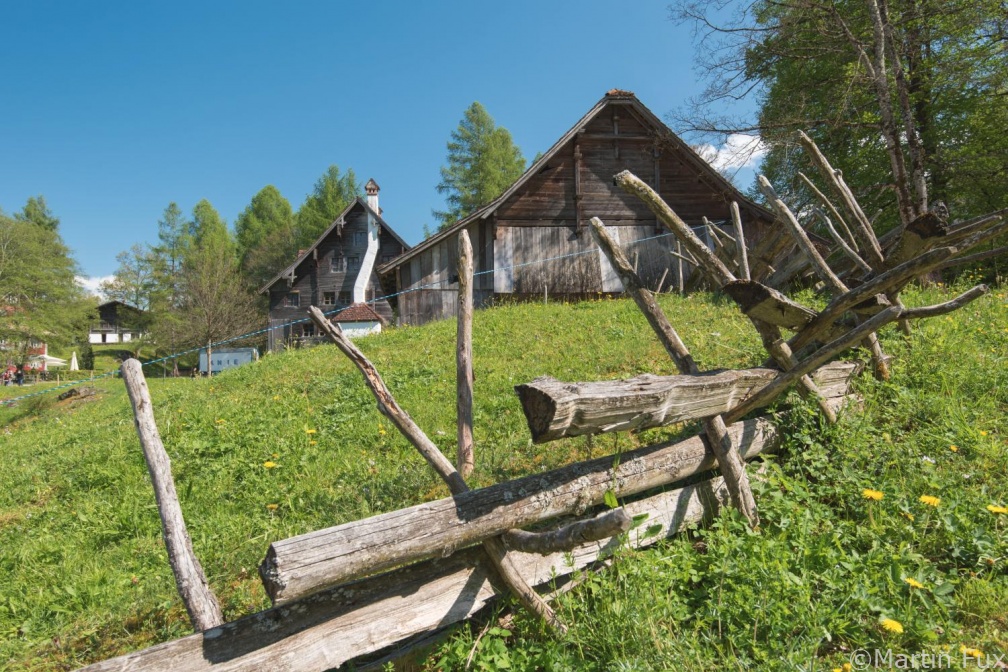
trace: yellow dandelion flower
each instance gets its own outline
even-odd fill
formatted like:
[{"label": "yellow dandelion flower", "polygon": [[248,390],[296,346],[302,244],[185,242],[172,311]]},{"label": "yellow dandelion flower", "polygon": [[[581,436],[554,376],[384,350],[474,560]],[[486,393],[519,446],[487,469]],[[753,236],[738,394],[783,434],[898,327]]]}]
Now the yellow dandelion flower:
[{"label": "yellow dandelion flower", "polygon": [[915,579],[911,577],[907,577],[903,580],[912,588],[923,589],[924,585]]},{"label": "yellow dandelion flower", "polygon": [[832,667],[832,672],[843,672],[842,668],[840,667],[834,667],[833,669]]},{"label": "yellow dandelion flower", "polygon": [[959,448],[955,445],[950,445],[949,449],[950,449],[951,452],[958,452]]},{"label": "yellow dandelion flower", "polygon": [[937,497],[929,495],[923,495],[918,499],[922,503],[934,507],[939,506],[941,500]]},{"label": "yellow dandelion flower", "polygon": [[279,401],[280,399],[280,395],[274,395],[273,400],[274,401]]},{"label": "yellow dandelion flower", "polygon": [[382,436],[386,435],[386,431],[384,428],[380,427],[379,426],[378,434]]},{"label": "yellow dandelion flower", "polygon": [[914,516],[908,512],[902,512],[901,516],[902,515],[911,522],[915,520]]},{"label": "yellow dandelion flower", "polygon": [[307,429],[305,430],[306,434],[312,435],[316,433],[318,431],[315,429]]},{"label": "yellow dandelion flower", "polygon": [[864,489],[862,492],[863,497],[876,501],[881,501],[884,497],[884,493],[880,491],[871,489]]},{"label": "yellow dandelion flower", "polygon": [[842,665],[842,671],[845,672],[852,672],[852,664],[848,662]]},{"label": "yellow dandelion flower", "polygon": [[221,424],[225,423],[225,421],[224,419],[218,419],[215,421],[217,424]]},{"label": "yellow dandelion flower", "polygon": [[317,441],[315,440],[310,440],[309,443],[309,445],[317,445]]},{"label": "yellow dandelion flower", "polygon": [[988,432],[984,430],[980,430],[979,432],[980,436],[985,437],[988,435]]},{"label": "yellow dandelion flower", "polygon": [[275,459],[279,457],[279,455],[278,453],[274,453],[270,456]]},{"label": "yellow dandelion flower", "polygon": [[884,630],[897,634],[902,634],[904,631],[902,624],[894,619],[886,618],[880,622],[880,624]]},{"label": "yellow dandelion flower", "polygon": [[961,645],[959,650],[962,655],[966,657],[983,658],[983,652],[976,648],[966,647],[965,645]]},{"label": "yellow dandelion flower", "polygon": [[275,462],[271,461],[267,461],[263,463],[263,467],[267,469],[272,469],[276,467],[277,465]]},{"label": "yellow dandelion flower", "polygon": [[994,514],[1008,514],[1008,507],[996,505],[991,504],[986,507],[988,511]]},{"label": "yellow dandelion flower", "polygon": [[266,506],[267,510],[272,511],[270,512],[277,510],[279,504],[271,503],[270,504],[266,504]]}]

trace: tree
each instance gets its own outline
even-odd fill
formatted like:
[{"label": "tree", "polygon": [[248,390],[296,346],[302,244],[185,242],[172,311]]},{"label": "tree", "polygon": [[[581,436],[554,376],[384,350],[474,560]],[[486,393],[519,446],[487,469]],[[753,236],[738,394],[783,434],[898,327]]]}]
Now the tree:
[{"label": "tree", "polygon": [[255,303],[242,280],[233,240],[223,221],[210,203],[204,199],[194,207],[192,243],[187,250],[182,262],[180,277],[181,294],[178,307],[171,316],[171,324],[183,345],[200,346],[241,335],[251,330],[257,319]]},{"label": "tree", "polygon": [[158,265],[155,253],[152,248],[135,243],[129,250],[121,252],[116,257],[119,265],[113,277],[101,283],[100,288],[102,294],[110,300],[119,301],[149,312],[157,303],[162,291],[159,280]]},{"label": "tree", "polygon": [[331,165],[316,183],[312,192],[298,210],[296,217],[296,248],[305,248],[311,245],[335,220],[350,203],[364,192],[358,181],[352,168],[342,174],[336,165]]},{"label": "tree", "polygon": [[296,252],[293,245],[295,236],[293,211],[290,204],[273,185],[267,185],[254,196],[251,202],[238,217],[235,223],[237,254],[244,274],[253,288],[258,288],[268,281],[284,266],[288,263]]},{"label": "tree", "polygon": [[506,128],[496,126],[491,116],[479,102],[474,102],[465,112],[463,117],[447,144],[447,164],[441,168],[441,181],[437,187],[438,193],[446,195],[447,210],[432,212],[441,222],[440,229],[445,228],[496,198],[522,174],[525,168],[525,160]]},{"label": "tree", "polygon": [[188,247],[193,227],[192,223],[186,220],[180,207],[174,202],[170,202],[164,211],[162,217],[158,222],[158,231],[159,245],[153,249],[165,260],[168,272],[174,273],[181,264],[181,260]]},{"label": "tree", "polygon": [[57,231],[60,221],[50,210],[47,205],[44,196],[40,195],[36,197],[30,197],[21,212],[13,216],[19,221],[34,224],[44,229],[51,231]]},{"label": "tree", "polygon": [[[794,132],[800,129],[809,133],[856,191],[866,209],[883,209],[887,225],[904,222],[928,208],[931,200],[944,200],[956,217],[965,217],[1006,206],[1008,199],[1008,137],[1005,131],[1005,102],[1008,95],[1008,56],[1004,7],[1002,0],[869,0],[826,2],[815,0],[761,0],[749,3],[680,1],[672,7],[674,18],[694,23],[701,35],[699,64],[707,79],[707,89],[675,118],[686,131],[708,136],[757,131],[771,147],[762,172],[799,202],[809,196],[797,173],[808,168],[804,155],[795,151]],[[754,96],[760,104],[756,117],[722,113],[732,102]]]},{"label": "tree", "polygon": [[93,304],[85,300],[84,293],[76,281],[78,266],[54,226],[50,226],[52,219],[36,221],[30,217],[8,217],[0,210],[0,316],[0,339],[13,347],[17,358],[23,362],[30,342],[35,340],[58,344],[70,343],[76,334],[84,329],[93,312]]}]

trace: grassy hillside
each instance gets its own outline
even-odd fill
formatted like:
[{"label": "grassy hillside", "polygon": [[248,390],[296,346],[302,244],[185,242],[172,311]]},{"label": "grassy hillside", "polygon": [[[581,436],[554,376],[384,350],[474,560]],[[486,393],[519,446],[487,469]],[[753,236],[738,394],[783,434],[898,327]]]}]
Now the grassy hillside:
[{"label": "grassy hillside", "polygon": [[[430,667],[460,668],[475,647],[473,664],[482,668],[641,669],[759,664],[790,658],[793,664],[842,662],[845,650],[865,645],[1006,647],[1008,517],[985,510],[988,505],[1008,505],[1006,438],[1008,411],[1008,314],[1003,297],[989,297],[964,311],[922,326],[909,341],[887,332],[884,344],[896,357],[892,384],[863,381],[866,413],[822,431],[811,413],[801,413],[789,434],[791,451],[773,465],[757,497],[765,523],[761,534],[748,534],[730,513],[709,528],[653,551],[618,557],[615,570],[591,579],[561,600],[559,609],[573,628],[568,638],[554,642],[519,614],[510,631],[495,627],[479,639],[465,627],[431,656]],[[151,379],[152,396],[195,548],[230,620],[268,605],[254,570],[270,541],[448,494],[421,460],[380,415],[358,375],[332,345],[263,358],[259,363],[206,379]],[[0,633],[0,668],[66,669],[189,633],[164,553],[157,513],[121,380],[104,379],[94,399],[54,403],[49,396],[0,411],[6,469],[0,470]],[[476,487],[622,449],[660,434],[568,440],[545,446],[532,446],[512,386],[544,374],[571,381],[674,371],[631,301],[509,306],[477,313],[474,330]],[[454,455],[454,323],[440,323],[360,341],[401,403],[447,454]],[[763,359],[759,341],[731,305],[714,297],[663,297],[663,305],[703,368],[750,366]],[[878,625],[882,616],[901,621],[904,633],[888,633]],[[934,291],[907,297],[911,305],[934,301],[942,295]],[[864,499],[864,487],[886,493],[880,502]],[[942,498],[937,508],[919,502],[921,493]],[[925,587],[911,589],[907,576]]]}]

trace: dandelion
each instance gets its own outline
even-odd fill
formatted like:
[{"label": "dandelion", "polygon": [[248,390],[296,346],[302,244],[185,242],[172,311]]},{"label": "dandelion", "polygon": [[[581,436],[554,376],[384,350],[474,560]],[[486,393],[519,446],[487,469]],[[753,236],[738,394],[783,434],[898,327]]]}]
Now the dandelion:
[{"label": "dandelion", "polygon": [[317,445],[317,441],[315,440],[310,440],[309,443],[309,445]]},{"label": "dandelion", "polygon": [[273,400],[274,401],[279,401],[280,399],[280,395],[274,395]]},{"label": "dandelion", "polygon": [[1008,514],[1008,507],[996,505],[991,504],[986,507],[988,511],[994,514]]},{"label": "dandelion", "polygon": [[864,489],[861,494],[866,498],[875,501],[881,501],[884,497],[884,493],[880,491],[871,489]]},{"label": "dandelion", "polygon": [[263,467],[267,469],[272,469],[276,467],[277,465],[275,462],[271,461],[267,461],[263,463]]},{"label": "dandelion", "polygon": [[306,429],[305,432],[310,435],[316,434],[317,430],[315,429]]},{"label": "dandelion", "polygon": [[954,445],[950,445],[949,450],[954,453],[958,452],[959,449],[958,446]]},{"label": "dandelion", "polygon": [[225,420],[220,418],[215,421],[217,424],[221,424],[225,423]]},{"label": "dandelion", "polygon": [[924,585],[915,579],[911,577],[907,577],[903,580],[912,588],[920,589],[924,588]]},{"label": "dandelion", "polygon": [[274,453],[270,456],[275,459],[279,457],[279,455],[278,453]]},{"label": "dandelion", "polygon": [[266,504],[266,509],[272,512],[278,509],[278,504],[272,503],[270,503],[270,504]]},{"label": "dandelion", "polygon": [[984,430],[980,430],[979,432],[980,436],[985,437],[988,435],[988,432]]},{"label": "dandelion", "polygon": [[940,498],[934,496],[928,495],[923,495],[918,499],[922,503],[934,507],[938,507],[940,503]]},{"label": "dandelion", "polygon": [[906,512],[901,512],[901,516],[902,515],[911,522],[914,522],[915,518],[912,513]]},{"label": "dandelion", "polygon": [[961,645],[959,651],[964,657],[983,658],[983,652],[976,648],[966,647],[965,645]]},{"label": "dandelion", "polygon": [[880,624],[884,630],[897,634],[902,634],[904,631],[902,624],[898,621],[888,618],[884,618],[880,623]]},{"label": "dandelion", "polygon": [[386,435],[386,431],[383,427],[379,427],[379,428],[378,432],[380,436],[384,436]]}]

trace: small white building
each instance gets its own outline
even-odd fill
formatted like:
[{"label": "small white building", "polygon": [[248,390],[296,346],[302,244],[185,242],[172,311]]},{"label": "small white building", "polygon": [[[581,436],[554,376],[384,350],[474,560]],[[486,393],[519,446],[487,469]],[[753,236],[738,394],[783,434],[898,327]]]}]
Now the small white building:
[{"label": "small white building", "polygon": [[380,333],[385,320],[365,303],[355,303],[330,318],[331,322],[339,325],[345,335],[351,339],[362,336]]}]

